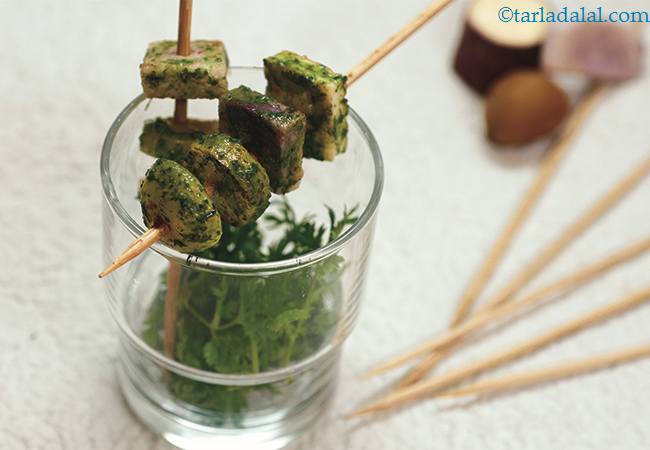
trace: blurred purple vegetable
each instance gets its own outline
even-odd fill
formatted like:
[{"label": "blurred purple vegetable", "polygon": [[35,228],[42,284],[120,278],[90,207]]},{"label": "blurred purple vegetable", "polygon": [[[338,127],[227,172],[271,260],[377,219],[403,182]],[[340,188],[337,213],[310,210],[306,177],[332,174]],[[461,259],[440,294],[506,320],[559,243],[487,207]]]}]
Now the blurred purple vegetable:
[{"label": "blurred purple vegetable", "polygon": [[605,81],[613,81],[629,79],[640,75],[642,71],[643,47],[640,28],[632,24],[625,25],[608,23],[586,23],[567,26],[559,26],[552,30],[542,51],[542,63],[544,68],[552,70],[563,70],[580,72],[590,78]]}]

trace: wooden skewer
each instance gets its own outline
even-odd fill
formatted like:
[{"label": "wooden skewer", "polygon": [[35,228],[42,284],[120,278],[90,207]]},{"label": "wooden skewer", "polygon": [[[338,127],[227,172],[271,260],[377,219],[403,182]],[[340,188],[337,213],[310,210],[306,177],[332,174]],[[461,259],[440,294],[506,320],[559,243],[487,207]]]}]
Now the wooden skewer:
[{"label": "wooden skewer", "polygon": [[[179,20],[178,27],[177,50],[177,54],[183,56],[188,56],[191,52],[191,29],[192,7],[192,0],[180,0],[179,7]],[[187,99],[176,99],[175,104],[174,117],[174,121],[180,124],[187,123]]]},{"label": "wooden skewer", "polygon": [[407,39],[421,27],[454,0],[437,0],[428,7],[412,20],[397,33],[389,38],[386,42],[376,49],[365,59],[347,74],[347,86],[349,87],[374,66]]},{"label": "wooden skewer", "polygon": [[[432,366],[445,356],[452,352],[461,339],[491,323],[508,316],[527,307],[533,306],[552,296],[576,287],[617,266],[641,255],[650,250],[650,237],[647,237],[605,257],[599,261],[588,265],[535,290],[519,299],[502,305],[494,309],[481,312],[473,316],[462,324],[451,329],[404,355],[400,361],[402,363],[407,361],[404,357],[411,359],[431,352],[435,352],[417,366],[402,379],[397,387],[402,387],[420,381],[417,377],[426,375]],[[393,365],[385,369],[397,367]]]},{"label": "wooden skewer", "polygon": [[[179,264],[170,261],[166,278],[166,291],[163,322],[164,323],[163,334],[163,351],[166,356],[173,359],[174,355],[176,335],[176,318],[177,314],[175,302],[178,292],[180,284],[181,268]],[[179,15],[177,45],[177,54],[181,56],[187,56],[191,54],[191,30],[192,8],[192,0],[180,0],[179,5]],[[188,104],[187,99],[175,99],[174,121],[179,124],[183,124],[187,122],[187,114]]]},{"label": "wooden skewer", "polygon": [[605,85],[597,84],[584,97],[574,110],[562,132],[549,151],[534,181],[524,196],[517,209],[495,242],[479,269],[469,283],[468,287],[462,296],[452,321],[452,326],[458,325],[464,320],[495,271],[515,237],[546,189],[569,150],[581,126],[586,120],[599,98],[605,91]]},{"label": "wooden skewer", "polygon": [[377,375],[402,365],[410,360],[424,355],[430,352],[435,352],[431,357],[436,357],[451,344],[486,325],[509,315],[526,307],[532,306],[551,296],[575,287],[624,262],[632,259],[650,250],[650,236],[610,255],[599,261],[581,268],[570,274],[537,289],[518,300],[500,306],[492,310],[488,310],[478,313],[462,324],[452,328],[435,338],[424,343],[401,356],[381,365],[369,372],[368,376]]},{"label": "wooden skewer", "polygon": [[436,397],[456,397],[470,395],[479,395],[518,388],[531,385],[538,384],[604,369],[612,366],[650,357],[650,344],[643,344],[625,349],[565,363],[550,367],[481,381],[467,385],[457,389],[441,393]]},{"label": "wooden skewer", "polygon": [[180,287],[181,267],[179,264],[170,261],[167,273],[166,294],[163,320],[164,324],[163,333],[163,350],[165,355],[172,359],[174,355],[176,336],[176,320],[177,314],[175,302]]},{"label": "wooden skewer", "polygon": [[408,371],[405,375],[400,378],[396,384],[396,389],[401,389],[418,382],[426,376],[431,371],[443,360],[453,353],[456,349],[455,345],[452,345],[457,341],[453,341],[452,344],[445,347],[440,350],[437,350],[427,356],[424,360]]},{"label": "wooden skewer", "polygon": [[160,239],[163,232],[162,228],[151,228],[143,234],[133,243],[104,270],[99,274],[99,278],[103,278],[142,253]]},{"label": "wooden skewer", "polygon": [[642,180],[650,173],[650,155],[643,161],[634,167],[634,169],[605,194],[552,242],[547,246],[529,263],[503,288],[480,308],[481,311],[487,310],[507,301],[522,288],[535,276],[551,262],[579,236],[617,204]]},{"label": "wooden skewer", "polygon": [[187,122],[187,99],[175,99],[174,118],[174,122],[179,124],[183,124]]},{"label": "wooden skewer", "polygon": [[596,309],[581,317],[508,349],[501,351],[463,367],[458,368],[435,378],[418,383],[392,393],[382,399],[355,412],[350,416],[360,416],[394,408],[407,402],[415,401],[430,395],[437,391],[448,387],[465,379],[502,365],[545,347],[579,331],[623,312],[650,300],[650,287],[627,295],[621,299]]}]

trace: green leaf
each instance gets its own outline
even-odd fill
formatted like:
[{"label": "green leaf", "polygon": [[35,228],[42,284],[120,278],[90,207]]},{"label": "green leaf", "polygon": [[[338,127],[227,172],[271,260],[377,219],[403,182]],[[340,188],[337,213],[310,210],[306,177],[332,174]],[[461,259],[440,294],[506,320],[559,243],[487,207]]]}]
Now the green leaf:
[{"label": "green leaf", "polygon": [[274,319],[271,326],[273,330],[280,332],[288,330],[291,326],[296,324],[296,322],[301,321],[307,320],[309,317],[309,311],[306,309],[292,309],[281,313]]},{"label": "green leaf", "polygon": [[[338,312],[335,300],[345,262],[341,256],[333,255],[321,261],[300,269],[268,277],[222,276],[190,269],[183,270],[179,294],[176,299],[177,321],[175,356],[178,361],[189,366],[226,374],[246,374],[276,369],[311,356],[333,336]],[[318,224],[315,215],[307,215],[299,219],[287,201],[274,202],[275,209],[264,216],[263,222],[281,236],[267,245],[258,222],[237,228],[225,225],[222,239],[219,245],[199,254],[204,257],[231,262],[263,262],[295,257],[317,249],[340,236],[356,219],[356,208],[345,209],[340,220],[332,208],[327,207],[328,224]],[[168,379],[170,392],[180,400],[210,412],[216,423],[242,424],[249,393],[262,390],[265,395],[275,395],[271,386],[231,387],[206,384],[173,375]],[[142,330],[143,339],[154,348],[161,349],[166,286],[164,273],[161,278],[161,288],[150,308]]]}]

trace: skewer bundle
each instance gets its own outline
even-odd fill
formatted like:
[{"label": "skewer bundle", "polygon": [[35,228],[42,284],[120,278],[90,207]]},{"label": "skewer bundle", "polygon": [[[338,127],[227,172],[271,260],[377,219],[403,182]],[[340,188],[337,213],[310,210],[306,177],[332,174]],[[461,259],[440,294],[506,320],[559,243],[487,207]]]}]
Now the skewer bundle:
[{"label": "skewer bundle", "polygon": [[635,187],[650,174],[650,156],[639,163],[545,247],[493,296],[487,299],[472,316],[471,310],[518,231],[554,174],[577,131],[608,86],[598,82],[584,97],[565,126],[563,132],[555,142],[531,187],[461,298],[449,329],[438,336],[371,370],[366,376],[374,376],[398,367],[416,358],[422,358],[397,384],[393,392],[381,399],[354,412],[351,416],[361,416],[391,409],[408,402],[431,396],[456,396],[489,393],[573,375],[648,356],[650,351],[647,344],[541,370],[479,382],[450,390],[455,385],[483,372],[519,358],[581,330],[650,300],[650,288],[642,289],[530,340],[459,368],[427,380],[422,380],[440,361],[455,351],[467,337],[502,319],[525,310],[569,289],[579,286],[601,274],[650,250],[650,238],[643,239],[619,250],[599,261],[587,265],[522,297],[515,297],[525,286],[592,225],[609,212]]},{"label": "skewer bundle", "polygon": [[[368,376],[380,374],[416,359],[421,359],[396,384],[394,392],[382,399],[357,411],[358,416],[390,409],[403,403],[433,395],[445,395],[446,390],[470,376],[533,350],[518,347],[443,375],[423,380],[437,365],[465,342],[466,338],[507,317],[517,314],[554,296],[589,281],[601,273],[640,255],[650,250],[646,239],[623,248],[601,260],[586,266],[522,297],[518,293],[590,227],[607,213],[650,173],[650,157],[643,160],[529,261],[494,295],[488,297],[474,313],[474,306],[520,230],[556,173],[578,132],[597,102],[614,82],[638,76],[641,71],[641,44],[638,29],[607,24],[585,24],[547,30],[545,24],[496,24],[496,11],[504,5],[520,10],[538,9],[540,2],[473,0],[467,11],[465,27],[456,55],[454,68],[463,81],[481,94],[489,92],[486,102],[487,136],[498,145],[510,145],[526,143],[546,134],[562,121],[561,94],[554,100],[547,93],[529,92],[533,80],[546,83],[549,92],[556,90],[546,72],[530,69],[562,70],[580,73],[593,83],[567,120],[548,152],[533,182],[464,291],[447,331],[432,339],[370,370]],[[599,368],[608,363],[631,360],[645,353],[637,348],[511,378],[514,383],[538,382],[565,374],[580,373],[590,367]],[[457,395],[489,392],[490,388],[503,389],[509,377],[456,389]],[[541,345],[547,345],[564,336],[562,329],[543,338]],[[645,302],[648,292],[644,290],[632,296],[639,302]],[[577,321],[572,325],[587,326],[598,321]],[[596,311],[586,317],[596,318],[602,311]],[[621,312],[613,304],[610,314]]]}]

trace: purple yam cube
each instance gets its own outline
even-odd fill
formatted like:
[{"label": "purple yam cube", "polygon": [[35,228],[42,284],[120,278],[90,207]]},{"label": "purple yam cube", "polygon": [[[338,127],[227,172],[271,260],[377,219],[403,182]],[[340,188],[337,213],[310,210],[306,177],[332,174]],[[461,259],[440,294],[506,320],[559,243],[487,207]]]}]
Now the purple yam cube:
[{"label": "purple yam cube", "polygon": [[296,187],[303,176],[302,163],[306,123],[305,115],[245,86],[241,86],[228,92],[220,99],[219,113],[221,132],[228,134],[240,140],[246,149],[255,155],[268,174],[273,193],[283,194]]}]

